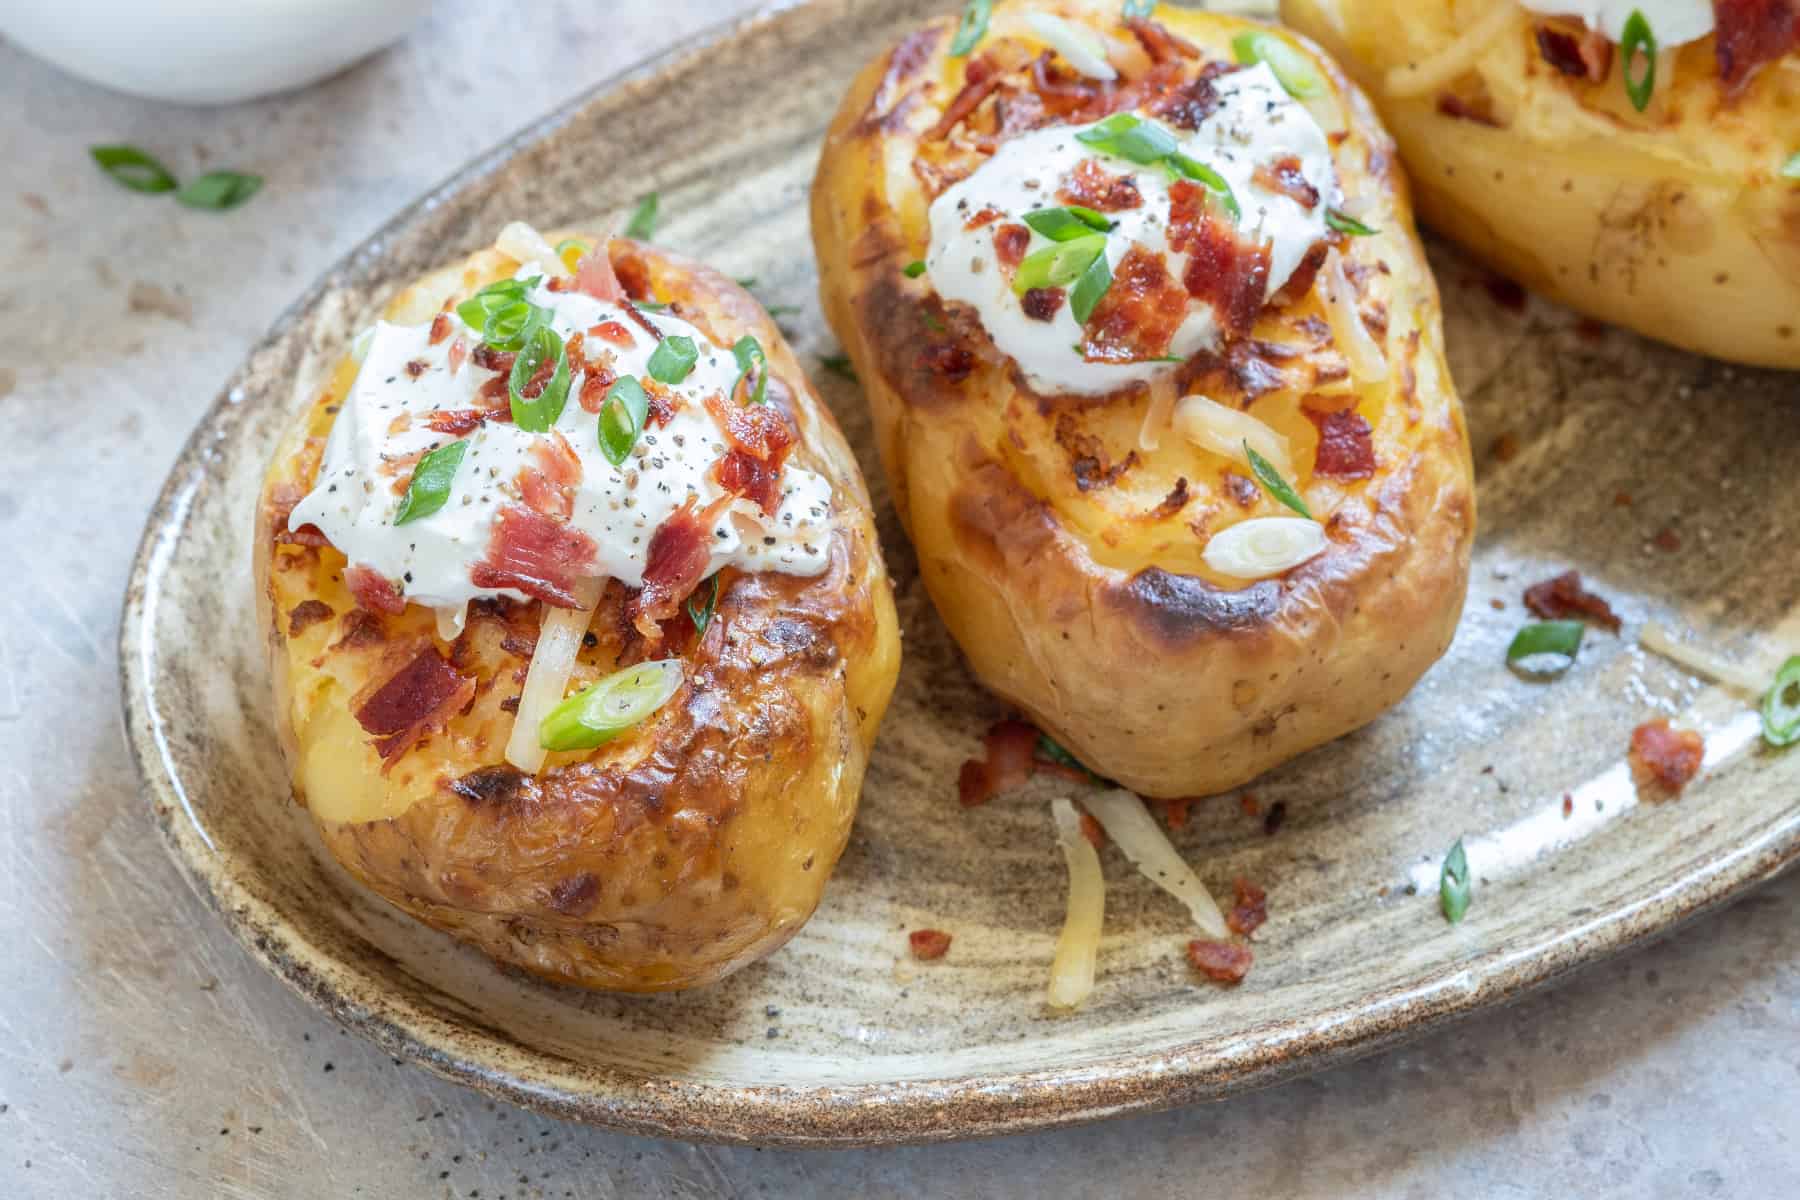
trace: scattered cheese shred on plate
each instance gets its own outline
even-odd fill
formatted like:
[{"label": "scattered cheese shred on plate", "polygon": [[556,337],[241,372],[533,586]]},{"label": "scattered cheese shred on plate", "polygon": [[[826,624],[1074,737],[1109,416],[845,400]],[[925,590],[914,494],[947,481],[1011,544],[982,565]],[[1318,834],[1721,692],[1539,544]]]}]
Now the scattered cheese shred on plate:
[{"label": "scattered cheese shred on plate", "polygon": [[1198,927],[1211,938],[1223,940],[1230,936],[1223,914],[1195,873],[1186,863],[1138,796],[1121,788],[1084,794],[1082,804],[1100,823],[1111,840],[1115,842],[1142,874],[1185,904]]},{"label": "scattered cheese shred on plate", "polygon": [[1051,802],[1051,810],[1069,874],[1068,912],[1056,946],[1048,988],[1048,1004],[1059,1009],[1077,1009],[1093,990],[1105,905],[1105,887],[1097,850],[1082,832],[1080,818],[1069,799],[1058,797]]}]

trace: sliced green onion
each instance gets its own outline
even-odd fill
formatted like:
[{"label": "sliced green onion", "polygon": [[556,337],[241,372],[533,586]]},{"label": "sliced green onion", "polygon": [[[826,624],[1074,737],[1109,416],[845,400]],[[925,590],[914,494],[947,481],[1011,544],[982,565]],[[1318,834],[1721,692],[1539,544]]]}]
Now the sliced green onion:
[{"label": "sliced green onion", "polygon": [[1326,224],[1333,230],[1355,237],[1375,236],[1379,231],[1335,208],[1327,207],[1325,215]]},{"label": "sliced green onion", "polygon": [[1019,265],[1012,282],[1013,291],[1020,296],[1032,289],[1065,286],[1080,278],[1096,259],[1105,255],[1106,239],[1104,235],[1092,234],[1072,241],[1051,243],[1028,255]]},{"label": "sliced green onion", "polygon": [[753,370],[757,377],[755,389],[750,398],[750,403],[765,403],[768,378],[767,359],[761,344],[754,336],[746,335],[733,344],[732,352],[740,368],[740,373],[732,388],[734,396],[739,385]]},{"label": "sliced green onion", "polygon": [[1130,113],[1117,113],[1075,135],[1077,140],[1100,151],[1144,165],[1152,165],[1162,161],[1177,150],[1178,144],[1173,134],[1156,122],[1147,120]]},{"label": "sliced green onion", "polygon": [[489,314],[483,329],[483,341],[495,349],[508,352],[519,351],[540,328],[546,328],[547,310],[520,300],[509,303]]},{"label": "sliced green onion", "polygon": [[735,278],[737,285],[747,290],[753,290],[759,282],[758,277],[754,276]]},{"label": "sliced green onion", "polygon": [[[1623,67],[1623,79],[1628,97],[1636,110],[1642,112],[1647,108],[1654,93],[1656,78],[1656,58],[1658,49],[1656,37],[1642,11],[1634,9],[1624,25],[1620,45]],[[1643,69],[1633,75],[1639,53],[1643,55]]]},{"label": "sliced green onion", "polygon": [[698,589],[688,597],[686,608],[698,636],[703,636],[715,614],[720,594],[721,576],[716,572],[712,577],[709,597],[703,606],[696,606],[700,594]]},{"label": "sliced green onion", "polygon": [[1107,255],[1103,252],[1096,256],[1080,276],[1070,296],[1071,313],[1079,325],[1085,326],[1095,309],[1112,285],[1113,277]]},{"label": "sliced green onion", "polygon": [[1278,35],[1264,31],[1250,31],[1236,35],[1232,43],[1235,58],[1239,64],[1249,66],[1265,62],[1284,89],[1294,98],[1305,100],[1325,95],[1325,81],[1309,58]]},{"label": "sliced green onion", "polygon": [[1028,227],[1053,241],[1065,242],[1092,235],[1096,231],[1109,232],[1116,224],[1100,212],[1081,206],[1062,207],[1038,209],[1024,215],[1023,220]]},{"label": "sliced green onion", "polygon": [[652,237],[657,223],[659,204],[658,194],[653,192],[642,198],[634,211],[625,228],[625,236],[638,240],[648,240]]},{"label": "sliced green onion", "polygon": [[923,275],[927,269],[926,263],[922,260],[915,260],[903,268],[903,274],[910,279],[916,279]]},{"label": "sliced green onion", "polygon": [[455,474],[468,447],[468,440],[459,440],[429,452],[417,462],[407,490],[394,518],[396,527],[430,515],[441,509],[447,501]]},{"label": "sliced green onion", "polygon": [[1443,914],[1450,924],[1462,922],[1470,903],[1471,893],[1469,870],[1463,840],[1459,838],[1446,857],[1442,867],[1440,879],[1440,903]]},{"label": "sliced green onion", "polygon": [[1567,670],[1574,662],[1582,642],[1586,627],[1582,621],[1562,620],[1528,624],[1516,634],[1507,651],[1507,661],[1510,666],[1531,674],[1555,675]]},{"label": "sliced green onion", "polygon": [[1126,0],[1123,6],[1122,17],[1127,20],[1148,18],[1156,8],[1157,0]]},{"label": "sliced green onion", "polygon": [[[524,432],[547,432],[562,414],[570,385],[570,373],[562,338],[548,325],[536,324],[517,353],[509,378],[509,393],[512,415],[516,426]],[[546,362],[554,362],[553,373],[536,397],[524,397],[523,390]]]},{"label": "sliced green onion", "polygon": [[678,385],[685,380],[697,362],[698,348],[693,338],[683,335],[669,335],[661,340],[649,359],[646,369],[651,378],[668,385]]},{"label": "sliced green onion", "polygon": [[591,251],[591,247],[581,239],[569,238],[557,244],[554,251],[565,267],[572,273],[577,271],[580,260]]},{"label": "sliced green onion", "polygon": [[545,749],[555,751],[591,749],[611,741],[648,720],[672,698],[684,682],[684,667],[679,660],[656,660],[625,669],[603,679],[557,705],[540,723],[539,742]]},{"label": "sliced green onion", "polygon": [[1796,152],[1788,158],[1779,173],[1783,178],[1791,180],[1800,180],[1800,152]]},{"label": "sliced green onion", "polygon": [[1304,500],[1284,478],[1269,460],[1255,450],[1245,440],[1243,447],[1253,472],[1258,481],[1271,497],[1303,517],[1314,519]]},{"label": "sliced green onion", "polygon": [[822,366],[828,370],[852,382],[857,382],[857,377],[850,359],[845,355],[837,355],[821,356],[819,360]]},{"label": "sliced green onion", "polygon": [[1241,208],[1227,180],[1214,169],[1184,154],[1178,152],[1170,155],[1167,161],[1169,165],[1183,176],[1206,187],[1235,224],[1241,222],[1242,217]]},{"label": "sliced green onion", "polygon": [[508,351],[519,350],[535,325],[541,323],[548,315],[525,300],[526,291],[538,282],[538,276],[528,280],[505,279],[488,285],[457,307],[457,314],[464,323],[481,335],[483,341],[497,349]]},{"label": "sliced green onion", "polygon": [[612,465],[621,467],[631,453],[643,428],[648,410],[648,397],[636,377],[626,376],[617,380],[609,389],[602,403],[598,421],[599,441],[604,455]]},{"label": "sliced green onion", "polygon": [[175,190],[178,185],[176,179],[160,162],[135,147],[123,145],[90,146],[89,153],[95,163],[117,183],[132,190],[145,193],[161,193]]},{"label": "sliced green onion", "polygon": [[251,198],[262,187],[263,179],[257,175],[231,171],[214,171],[201,176],[182,186],[176,194],[176,200],[185,206],[198,209],[220,211],[236,208]]},{"label": "sliced green onion", "polygon": [[1764,740],[1771,746],[1781,748],[1800,743],[1800,656],[1793,656],[1786,661],[1777,674],[1774,684],[1763,700],[1761,708]]},{"label": "sliced green onion", "polygon": [[962,57],[967,55],[980,43],[987,31],[991,15],[992,0],[969,0],[965,8],[956,34],[949,51],[950,57]]}]

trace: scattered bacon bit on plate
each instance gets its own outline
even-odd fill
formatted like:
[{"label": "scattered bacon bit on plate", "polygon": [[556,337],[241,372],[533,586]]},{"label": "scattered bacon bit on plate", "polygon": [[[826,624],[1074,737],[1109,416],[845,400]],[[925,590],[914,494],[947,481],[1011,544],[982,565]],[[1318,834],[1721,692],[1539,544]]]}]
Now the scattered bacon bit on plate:
[{"label": "scattered bacon bit on plate", "polygon": [[1506,310],[1517,313],[1525,312],[1527,303],[1527,296],[1524,288],[1514,280],[1495,274],[1489,274],[1483,281],[1483,285],[1495,303]]},{"label": "scattered bacon bit on plate", "polygon": [[1682,538],[1671,528],[1665,527],[1653,537],[1651,543],[1657,550],[1667,553],[1673,553],[1679,551],[1682,547]]},{"label": "scattered bacon bit on plate", "polygon": [[1491,446],[1491,455],[1498,462],[1504,463],[1513,461],[1519,453],[1520,447],[1517,437],[1511,433],[1504,433],[1495,439]]},{"label": "scattered bacon bit on plate", "polygon": [[1253,953],[1249,947],[1233,942],[1196,939],[1188,943],[1187,956],[1192,967],[1213,981],[1226,984],[1238,984],[1247,975],[1253,963]]},{"label": "scattered bacon bit on plate", "polygon": [[914,958],[921,961],[933,961],[944,958],[952,943],[952,935],[944,931],[933,929],[921,929],[913,931],[909,934],[909,943],[911,952]]},{"label": "scattered bacon bit on plate", "polygon": [[1524,593],[1524,603],[1532,614],[1544,620],[1558,620],[1574,618],[1589,618],[1596,624],[1616,634],[1620,631],[1621,621],[1605,599],[1584,589],[1579,572],[1571,571],[1528,587]]},{"label": "scattered bacon bit on plate", "polygon": [[1004,792],[1020,786],[1029,780],[1035,768],[1035,750],[1040,736],[1036,727],[1014,720],[1002,720],[989,729],[984,741],[984,758],[967,760],[960,770],[958,783],[959,799],[963,807],[976,807]]},{"label": "scattered bacon bit on plate", "polygon": [[1254,794],[1250,792],[1244,792],[1239,799],[1240,810],[1245,816],[1254,817],[1261,815],[1261,808],[1260,803]]},{"label": "scattered bacon bit on plate", "polygon": [[1286,812],[1286,805],[1284,801],[1278,801],[1269,808],[1264,821],[1264,830],[1265,836],[1274,836],[1282,826],[1285,820]]},{"label": "scattered bacon bit on plate", "polygon": [[1642,781],[1652,782],[1667,792],[1678,795],[1697,774],[1704,760],[1704,738],[1696,731],[1674,729],[1665,717],[1637,726],[1632,732],[1629,757],[1635,775]]},{"label": "scattered bacon bit on plate", "polygon": [[1159,801],[1164,807],[1165,821],[1171,829],[1179,829],[1185,827],[1189,818],[1190,810],[1196,799],[1191,797]]},{"label": "scattered bacon bit on plate", "polygon": [[1267,921],[1266,891],[1246,878],[1239,876],[1234,881],[1235,903],[1226,918],[1227,924],[1233,932],[1242,936],[1248,936]]},{"label": "scattered bacon bit on plate", "polygon": [[1573,797],[1571,793],[1564,793],[1562,800],[1562,813],[1565,818],[1571,817],[1573,810]]}]

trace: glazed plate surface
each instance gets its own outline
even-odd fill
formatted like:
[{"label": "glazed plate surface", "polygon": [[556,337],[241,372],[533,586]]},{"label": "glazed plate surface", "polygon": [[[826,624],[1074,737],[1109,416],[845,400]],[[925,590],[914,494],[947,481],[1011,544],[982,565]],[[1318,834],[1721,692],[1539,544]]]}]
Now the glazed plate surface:
[{"label": "glazed plate surface", "polygon": [[[442,1074],[532,1108],[629,1130],[703,1139],[811,1146],[916,1142],[1041,1128],[1227,1095],[1370,1052],[1655,936],[1769,878],[1800,853],[1800,755],[1765,752],[1745,704],[1634,648],[1635,630],[1656,618],[1733,657],[1800,640],[1800,565],[1790,514],[1800,510],[1800,387],[1792,376],[1740,371],[1588,326],[1536,300],[1521,307],[1447,247],[1431,247],[1445,301],[1449,351],[1476,445],[1482,522],[1467,612],[1454,648],[1405,703],[1370,728],[1291,763],[1248,789],[1198,805],[1176,841],[1221,898],[1240,874],[1268,888],[1270,920],[1256,938],[1257,967],[1235,991],[1198,981],[1183,962],[1184,912],[1107,851],[1109,890],[1099,989],[1078,1016],[1050,1016],[1042,996],[1066,887],[1047,802],[1070,783],[1047,776],[978,810],[957,806],[956,773],[1002,710],[971,678],[929,604],[884,489],[857,386],[821,368],[813,372],[869,475],[904,626],[905,670],[872,764],[855,833],[817,917],[783,951],[707,990],[646,998],[588,995],[511,974],[390,909],[335,868],[288,794],[250,592],[250,526],[262,471],[281,431],[355,332],[399,286],[487,242],[507,219],[575,226],[660,192],[660,241],[756,282],[811,367],[837,349],[818,312],[805,199],[824,126],[858,67],[944,3],[821,1],[773,10],[602,86],[466,168],[321,279],[254,350],[186,447],[151,517],[127,595],[121,650],[128,731],[158,823],[182,869],[259,961],[348,1026]],[[1503,665],[1525,585],[1574,567],[1626,618],[1625,638],[1593,632],[1576,667],[1555,684],[1525,683]],[[1678,802],[1639,802],[1623,759],[1632,726],[1662,714],[1707,732],[1707,769]],[[1437,914],[1437,863],[1461,835],[1478,879],[1469,919],[1452,928]],[[905,932],[923,926],[952,931],[954,949],[938,964],[911,961]]]}]

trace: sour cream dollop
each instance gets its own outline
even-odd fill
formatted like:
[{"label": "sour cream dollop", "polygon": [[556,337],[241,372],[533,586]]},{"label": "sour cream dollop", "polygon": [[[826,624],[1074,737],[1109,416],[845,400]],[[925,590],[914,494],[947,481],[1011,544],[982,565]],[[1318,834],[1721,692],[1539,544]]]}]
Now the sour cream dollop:
[{"label": "sour cream dollop", "polygon": [[[501,376],[468,360],[452,371],[451,349],[459,334],[468,348],[481,338],[451,315],[453,334],[432,345],[429,326],[375,325],[358,375],[331,430],[315,487],[292,511],[289,528],[313,524],[355,565],[366,565],[396,583],[406,600],[453,614],[476,597],[528,598],[513,589],[476,587],[470,569],[488,555],[498,513],[508,504],[522,504],[518,480],[551,434],[522,431],[514,424],[488,420],[472,431],[445,504],[436,512],[399,526],[393,522],[405,494],[393,485],[409,474],[411,457],[459,439],[431,429],[429,414],[486,407],[476,396],[484,384]],[[728,449],[725,435],[703,402],[709,394],[729,396],[740,371],[734,357],[689,323],[665,314],[646,314],[662,334],[692,337],[700,353],[691,373],[673,389],[682,402],[667,425],[645,428],[624,465],[615,468],[601,452],[597,417],[578,401],[586,375],[574,372],[565,406],[554,425],[581,463],[570,524],[598,546],[591,574],[642,586],[650,541],[660,525],[692,496],[701,510],[724,494],[711,470]],[[826,478],[789,463],[782,472],[779,511],[769,517],[747,501],[736,502],[714,525],[707,576],[728,565],[747,570],[814,576],[826,569],[832,493]],[[592,361],[608,350],[615,375],[643,377],[657,341],[620,307],[574,291],[557,292],[540,283],[526,294],[531,303],[550,311],[550,325],[564,338],[613,322],[631,343],[623,346],[586,332],[584,357]],[[515,277],[527,280],[540,272],[522,267]]]},{"label": "sour cream dollop", "polygon": [[[1181,280],[1188,256],[1169,252],[1170,173],[1160,165],[1143,166],[1099,152],[1075,138],[1083,127],[1060,125],[1027,132],[1005,142],[985,164],[938,196],[929,209],[931,243],[926,265],[931,284],[944,299],[970,304],[998,348],[1016,361],[1033,388],[1044,392],[1103,393],[1174,370],[1165,362],[1089,362],[1078,348],[1084,332],[1066,303],[1047,322],[1029,317],[996,259],[993,237],[997,223],[1018,221],[1029,211],[1062,205],[1056,194],[1082,163],[1091,160],[1110,174],[1134,179],[1143,204],[1105,214],[1117,223],[1105,241],[1108,263],[1114,267],[1136,246],[1164,258],[1170,277]],[[1213,169],[1228,182],[1242,211],[1239,237],[1270,243],[1270,269],[1265,300],[1287,282],[1309,250],[1329,233],[1325,209],[1338,198],[1339,188],[1327,136],[1307,110],[1288,95],[1265,63],[1217,78],[1218,107],[1192,133],[1172,128],[1181,152]],[[1210,304],[1195,300],[1174,335],[1169,354],[1183,358],[1218,346],[1221,323]],[[1319,192],[1320,201],[1309,209],[1291,196],[1265,188],[1254,179],[1257,167],[1291,156],[1298,159],[1304,180]],[[1000,221],[968,229],[969,219],[989,208],[1002,214]],[[1052,242],[1034,231],[1027,256]]]},{"label": "sour cream dollop", "polygon": [[1699,40],[1713,32],[1715,25],[1714,0],[1521,0],[1522,6],[1530,11],[1549,16],[1577,17],[1615,43],[1622,41],[1625,25],[1634,11],[1642,12],[1660,47],[1668,48]]}]

